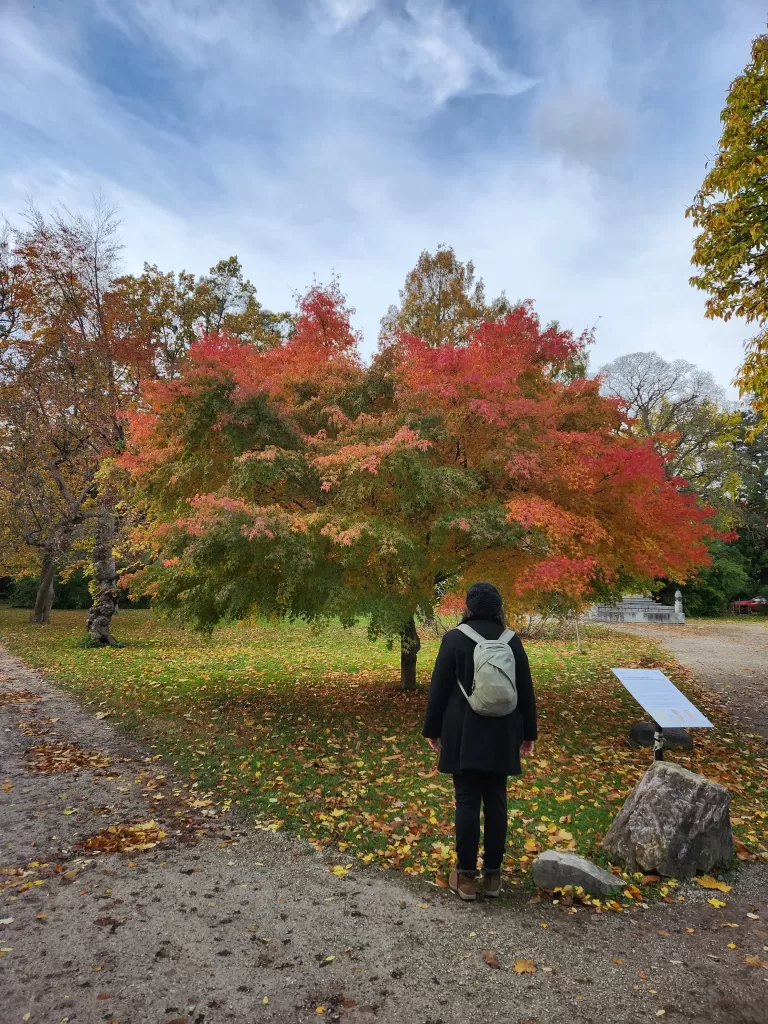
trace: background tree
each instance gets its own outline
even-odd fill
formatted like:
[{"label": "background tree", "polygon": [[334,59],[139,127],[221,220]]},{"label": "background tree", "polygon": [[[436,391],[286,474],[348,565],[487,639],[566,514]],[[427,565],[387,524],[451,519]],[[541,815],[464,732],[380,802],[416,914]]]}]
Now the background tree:
[{"label": "background tree", "polygon": [[738,539],[733,545],[741,554],[750,581],[732,597],[751,597],[757,594],[768,597],[768,429],[758,421],[756,414],[746,414],[742,415],[736,447],[741,459],[741,472],[742,480],[739,497]]},{"label": "background tree", "polygon": [[432,347],[448,343],[465,344],[473,333],[483,322],[496,319],[511,311],[512,306],[504,294],[488,303],[482,278],[476,279],[474,265],[471,260],[466,263],[459,261],[452,247],[440,244],[434,254],[423,250],[415,266],[407,275],[404,287],[399,293],[400,303],[391,305],[381,322],[381,343],[390,344],[404,333],[420,338]]},{"label": "background tree", "polygon": [[113,329],[132,346],[143,348],[151,377],[170,378],[177,376],[186,353],[200,333],[228,333],[242,342],[262,349],[281,344],[292,326],[289,313],[272,313],[257,302],[255,286],[244,277],[239,260],[234,256],[219,262],[205,275],[197,277],[185,271],[163,273],[155,265],[145,264],[142,275],[125,275],[114,281],[110,296]]},{"label": "background tree", "polygon": [[768,85],[768,35],[760,35],[753,41],[751,59],[743,73],[732,82],[721,118],[723,129],[715,159],[686,214],[700,230],[695,240],[692,261],[701,271],[691,278],[691,283],[708,293],[706,315],[727,320],[733,315],[746,317],[747,322],[759,324],[760,331],[747,345],[746,359],[737,379],[743,394],[753,396],[757,410],[768,412],[768,294]]},{"label": "background tree", "polygon": [[120,249],[115,214],[98,199],[89,218],[60,210],[47,217],[31,206],[22,229],[6,227],[0,243],[0,400],[7,411],[0,421],[0,502],[11,520],[3,532],[2,561],[6,571],[27,563],[19,554],[23,543],[40,549],[40,588],[33,616],[35,622],[48,622],[53,595],[53,583],[76,536],[82,544],[86,528],[91,536],[93,601],[86,626],[93,641],[112,644],[111,623],[118,599],[115,551],[125,482],[111,461],[124,445],[124,417],[143,384],[156,378],[178,376],[186,351],[199,332],[208,328],[225,331],[241,344],[262,348],[281,343],[288,318],[262,309],[235,256],[217,263],[206,276],[165,274],[148,265],[141,276],[117,276]]},{"label": "background tree", "polygon": [[[669,571],[682,577],[707,560],[705,513],[666,477],[663,464],[650,442],[619,434],[616,404],[602,397],[596,381],[558,379],[557,369],[565,366],[584,341],[553,327],[543,329],[528,303],[501,319],[481,325],[468,341],[433,344],[409,335],[389,352],[389,387],[382,386],[383,367],[363,367],[343,297],[336,288],[311,290],[301,303],[295,334],[281,350],[259,351],[213,335],[193,346],[183,378],[150,386],[131,422],[132,451],[124,460],[142,489],[151,519],[136,541],[152,546],[153,560],[134,583],[160,606],[205,626],[255,613],[368,620],[370,634],[401,640],[401,685],[414,686],[417,644],[414,616],[430,616],[441,593],[456,593],[474,576],[492,578],[515,610],[564,600],[577,604]],[[369,402],[371,372],[376,403]]]},{"label": "background tree", "polygon": [[708,503],[730,515],[737,490],[741,463],[735,448],[741,417],[727,408],[724,390],[717,385],[712,375],[684,360],[667,361],[654,352],[636,352],[617,358],[599,369],[603,393],[620,401],[629,416],[623,427],[632,436],[651,438],[657,450],[664,460],[669,476],[681,478]]}]

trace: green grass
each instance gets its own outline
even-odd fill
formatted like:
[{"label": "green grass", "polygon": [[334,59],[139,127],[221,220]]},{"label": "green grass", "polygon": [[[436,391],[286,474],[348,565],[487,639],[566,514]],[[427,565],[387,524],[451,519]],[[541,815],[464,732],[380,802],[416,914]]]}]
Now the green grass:
[{"label": "green grass", "polygon": [[[424,636],[420,662],[420,689],[407,695],[397,689],[399,652],[368,641],[364,628],[257,623],[219,629],[210,639],[152,618],[148,612],[123,611],[114,622],[114,632],[127,646],[122,649],[84,648],[83,612],[55,612],[51,627],[31,627],[25,611],[0,608],[0,642],[98,710],[112,712],[112,722],[170,758],[177,768],[220,804],[234,805],[269,828],[288,828],[319,846],[333,844],[350,856],[415,874],[440,874],[452,857],[452,781],[434,770],[436,759],[420,736],[429,673],[438,647],[437,638]],[[623,800],[650,762],[650,751],[629,749],[625,733],[643,714],[610,672],[611,666],[658,666],[667,672],[716,724],[715,730],[698,733],[692,754],[671,753],[668,757],[727,786],[733,794],[734,829],[744,855],[765,857],[768,844],[768,762],[757,742],[739,735],[715,699],[699,690],[688,674],[642,636],[587,629],[583,657],[572,642],[549,639],[527,643],[539,704],[540,742],[522,777],[510,781],[510,843],[506,867],[513,877],[525,875],[537,850],[554,844],[605,861],[599,842]]]}]

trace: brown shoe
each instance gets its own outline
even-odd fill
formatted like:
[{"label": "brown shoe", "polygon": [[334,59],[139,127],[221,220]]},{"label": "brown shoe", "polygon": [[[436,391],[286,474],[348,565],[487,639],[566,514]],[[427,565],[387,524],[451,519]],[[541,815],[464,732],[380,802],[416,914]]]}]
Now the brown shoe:
[{"label": "brown shoe", "polygon": [[476,889],[475,880],[473,875],[454,868],[449,875],[449,888],[457,894],[463,901],[474,901],[476,898]]},{"label": "brown shoe", "polygon": [[501,873],[499,869],[498,871],[492,871],[484,872],[483,879],[483,892],[485,897],[495,898],[499,896],[501,891]]}]

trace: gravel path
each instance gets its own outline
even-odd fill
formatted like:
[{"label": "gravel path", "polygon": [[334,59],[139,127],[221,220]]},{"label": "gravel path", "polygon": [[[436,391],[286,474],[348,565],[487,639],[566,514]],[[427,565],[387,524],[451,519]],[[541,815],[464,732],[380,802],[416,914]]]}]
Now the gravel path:
[{"label": "gravel path", "polygon": [[717,691],[723,698],[733,717],[741,723],[747,732],[757,734],[768,740],[768,619],[750,619],[745,617],[744,621],[692,620],[682,626],[636,625],[613,627],[651,637],[693,671],[701,683]]},{"label": "gravel path", "polygon": [[[0,649],[0,1018],[4,1024],[247,1024],[333,1020],[387,1024],[598,1024],[630,1024],[658,1019],[716,1024],[765,1024],[768,970],[745,964],[745,956],[768,957],[768,877],[765,866],[748,866],[720,910],[706,904],[709,893],[694,885],[681,890],[686,902],[619,914],[569,910],[515,894],[494,904],[462,905],[446,891],[390,873],[355,866],[345,878],[331,874],[331,862],[297,840],[220,820],[162,764]],[[85,839],[111,825],[151,820],[168,833],[158,846],[142,851],[94,856],[82,847]],[[77,743],[110,759],[78,770],[47,774],[34,769],[29,754],[42,744]],[[511,968],[517,958],[534,960],[536,974],[516,974]],[[491,949],[501,968],[488,967],[482,956]]]}]

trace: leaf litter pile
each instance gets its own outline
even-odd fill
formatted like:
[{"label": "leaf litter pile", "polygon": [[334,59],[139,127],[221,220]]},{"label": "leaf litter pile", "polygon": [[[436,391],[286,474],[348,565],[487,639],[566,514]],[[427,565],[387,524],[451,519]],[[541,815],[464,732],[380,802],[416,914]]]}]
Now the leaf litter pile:
[{"label": "leaf litter pile", "polygon": [[67,743],[63,741],[53,741],[28,748],[26,752],[27,763],[31,770],[48,774],[69,772],[81,769],[94,770],[108,768],[111,762],[108,756],[97,751],[84,750],[78,743]]},{"label": "leaf litter pile", "polygon": [[152,820],[140,823],[112,825],[95,835],[88,838],[83,845],[85,849],[92,852],[109,853],[143,851],[154,847],[166,837],[167,833],[159,827],[157,821]]},{"label": "leaf litter pile", "polygon": [[[121,649],[90,649],[81,647],[82,615],[59,611],[44,637],[15,610],[1,610],[0,638],[11,650],[87,700],[97,712],[168,757],[194,783],[200,806],[239,807],[262,829],[288,828],[319,848],[332,846],[351,858],[427,877],[442,886],[453,856],[452,781],[436,772],[436,759],[420,736],[427,684],[439,640],[423,635],[419,692],[405,695],[397,689],[398,652],[368,641],[364,628],[257,623],[220,629],[209,639],[155,620],[147,612],[127,611],[120,615]],[[614,816],[651,761],[651,751],[627,746],[627,730],[644,714],[609,672],[613,666],[662,668],[713,721],[716,729],[696,732],[694,751],[669,755],[676,763],[722,783],[730,790],[738,858],[768,860],[768,758],[757,738],[738,733],[716,698],[698,689],[689,674],[641,636],[589,630],[583,657],[568,640],[544,640],[527,642],[537,692],[541,738],[523,776],[510,781],[510,835],[505,869],[512,884],[523,881],[537,853],[546,848],[570,849],[606,864],[600,841]],[[657,878],[624,876],[623,901],[639,903]],[[564,904],[586,901],[576,890],[555,894]],[[662,899],[675,903],[674,884],[661,884]],[[102,834],[106,846],[123,840],[108,830]],[[147,827],[146,842],[157,841]]]}]

